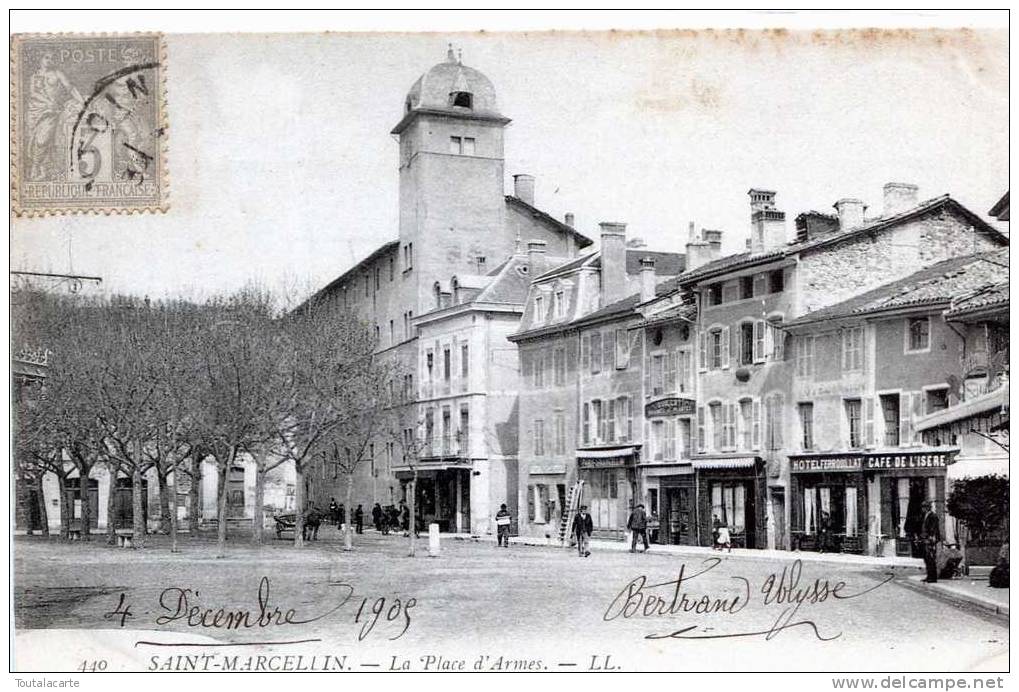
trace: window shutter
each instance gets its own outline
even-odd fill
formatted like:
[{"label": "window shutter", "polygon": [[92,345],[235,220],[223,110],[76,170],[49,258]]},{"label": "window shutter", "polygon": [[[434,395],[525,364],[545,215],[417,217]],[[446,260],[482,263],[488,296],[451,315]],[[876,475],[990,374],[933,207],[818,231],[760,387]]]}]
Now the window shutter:
[{"label": "window shutter", "polygon": [[775,449],[781,449],[783,445],[783,402],[780,395],[773,398],[773,412],[774,418],[773,422],[774,428],[774,439]]},{"label": "window shutter", "polygon": [[912,392],[911,396],[912,400],[911,423],[911,429],[913,437],[910,442],[915,444],[920,442],[920,437],[915,428],[915,419],[923,415],[922,407],[923,405],[923,392]]},{"label": "window shutter", "polygon": [[535,504],[534,500],[535,494],[534,485],[529,485],[527,489],[527,495],[528,501],[527,505],[528,519],[533,522],[535,518]]},{"label": "window shutter", "polygon": [[643,379],[644,395],[645,399],[650,398],[652,394],[651,373],[651,359],[649,349],[645,348],[642,360],[643,360]]},{"label": "window shutter", "polygon": [[580,358],[582,371],[589,371],[590,365],[590,334],[583,334],[581,337],[581,356]]},{"label": "window shutter", "polygon": [[590,404],[586,402],[582,406],[582,444],[589,444],[590,440]]},{"label": "window shutter", "polygon": [[606,331],[602,336],[602,350],[603,354],[602,361],[602,371],[609,371],[615,368],[615,335],[614,331]]},{"label": "window shutter", "polygon": [[910,444],[912,437],[913,423],[911,413],[911,392],[901,392],[899,406],[900,404],[899,423],[900,427],[899,446],[906,446]]},{"label": "window shutter", "polygon": [[696,448],[699,452],[703,452],[705,449],[705,412],[703,406],[698,406],[697,408],[696,441]]},{"label": "window shutter", "polygon": [[697,366],[698,370],[702,372],[707,370],[707,346],[706,348],[707,340],[707,332],[702,330],[698,337],[699,348],[698,351],[698,361]]},{"label": "window shutter", "polygon": [[663,458],[667,460],[671,460],[675,459],[675,448],[674,427],[663,422],[662,427],[662,433],[664,437],[664,453]]},{"label": "window shutter", "polygon": [[874,413],[874,397],[865,397],[862,403],[864,411],[864,441],[866,446],[870,447],[874,446],[875,442]]},{"label": "window shutter", "polygon": [[722,331],[722,357],[721,357],[723,369],[729,367],[730,352],[731,330],[729,326],[725,326]]},{"label": "window shutter", "polygon": [[762,360],[775,360],[775,346],[774,339],[775,331],[769,322],[762,320],[760,322],[763,339],[762,354]]},{"label": "window shutter", "polygon": [[761,404],[759,400],[754,400],[752,404],[752,434],[751,445],[753,449],[760,449],[761,417]]},{"label": "window shutter", "polygon": [[676,366],[677,352],[667,352],[664,357],[665,359],[665,387],[666,393],[673,393],[676,389]]},{"label": "window shutter", "polygon": [[631,442],[634,438],[633,433],[633,401],[631,397],[627,396],[625,399],[627,423],[626,434],[627,440]]},{"label": "window shutter", "polygon": [[753,335],[754,339],[753,346],[753,362],[760,362],[765,358],[764,327],[764,323],[761,319],[753,322]]}]

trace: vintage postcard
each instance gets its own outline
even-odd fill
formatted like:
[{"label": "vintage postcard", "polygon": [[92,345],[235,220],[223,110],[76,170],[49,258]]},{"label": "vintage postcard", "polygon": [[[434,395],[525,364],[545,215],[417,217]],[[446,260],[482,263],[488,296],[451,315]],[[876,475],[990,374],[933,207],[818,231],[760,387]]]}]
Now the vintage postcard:
[{"label": "vintage postcard", "polygon": [[12,197],[15,214],[35,215],[80,212],[129,212],[163,210],[167,201],[165,147],[166,128],[163,78],[165,66],[162,38],[157,34],[87,35],[14,35],[11,50],[11,103]]},{"label": "vintage postcard", "polygon": [[[681,13],[659,30],[457,31],[243,31],[19,34],[12,37],[11,422],[12,669],[25,681],[56,672],[831,672],[820,685],[909,687],[952,671],[994,689],[1009,670],[1009,210],[1007,14],[990,13],[936,27],[896,15],[894,28],[755,23],[690,29]],[[173,164],[173,203],[167,206],[167,166]]]}]

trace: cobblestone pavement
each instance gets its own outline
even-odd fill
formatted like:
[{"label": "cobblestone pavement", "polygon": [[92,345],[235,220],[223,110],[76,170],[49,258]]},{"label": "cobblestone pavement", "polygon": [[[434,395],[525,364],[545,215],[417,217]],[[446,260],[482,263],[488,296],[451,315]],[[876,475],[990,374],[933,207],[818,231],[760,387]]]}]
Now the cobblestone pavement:
[{"label": "cobblestone pavement", "polygon": [[[549,669],[590,667],[592,656],[612,655],[612,664],[628,669],[915,670],[1007,669],[1009,640],[1008,619],[977,608],[946,602],[900,585],[913,571],[834,563],[809,563],[750,556],[684,556],[602,551],[581,559],[571,550],[517,545],[505,549],[488,542],[443,539],[441,556],[427,558],[427,537],[418,542],[418,558],[407,558],[407,538],[369,533],[357,537],[354,552],[343,552],[337,530],[324,527],[321,540],[297,551],[287,542],[271,540],[257,548],[244,536],[231,536],[226,558],[216,559],[213,536],[182,537],[180,553],[172,554],[165,536],[150,536],[143,550],[26,537],[14,539],[15,617],[19,631],[38,628],[119,630],[160,631],[174,635],[205,635],[223,643],[316,639],[333,651],[370,656],[382,667],[397,665],[395,657],[429,655],[531,657]],[[280,608],[276,623],[266,627],[203,627],[199,621],[205,609],[248,610],[257,621],[261,601],[269,614]],[[186,614],[196,605],[195,626],[188,626]],[[186,616],[156,623],[181,611]]]}]

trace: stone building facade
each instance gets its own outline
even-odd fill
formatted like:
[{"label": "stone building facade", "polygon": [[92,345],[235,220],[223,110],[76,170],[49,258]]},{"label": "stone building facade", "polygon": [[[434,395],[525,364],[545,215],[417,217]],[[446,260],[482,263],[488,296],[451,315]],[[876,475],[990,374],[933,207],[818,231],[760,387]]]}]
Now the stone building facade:
[{"label": "stone building facade", "polygon": [[699,263],[705,241],[694,238],[687,254],[696,260],[679,279],[678,292],[691,291],[697,303],[697,441],[695,457],[724,459],[730,468],[744,468],[748,476],[742,497],[751,498],[749,477],[760,478],[756,468],[762,468],[766,483],[763,513],[747,505],[741,509],[734,493],[732,515],[760,517],[756,532],[759,546],[790,548],[791,522],[789,443],[795,436],[794,354],[786,336],[786,324],[806,314],[903,277],[938,261],[1004,246],[1008,238],[947,195],[918,203],[915,186],[893,183],[885,185],[885,201],[881,216],[867,219],[862,201],[844,198],[835,204],[837,215],[810,213],[797,217],[796,239],[789,243],[784,214],[775,207],[775,192],[756,189],[749,190],[751,225],[747,252]]}]

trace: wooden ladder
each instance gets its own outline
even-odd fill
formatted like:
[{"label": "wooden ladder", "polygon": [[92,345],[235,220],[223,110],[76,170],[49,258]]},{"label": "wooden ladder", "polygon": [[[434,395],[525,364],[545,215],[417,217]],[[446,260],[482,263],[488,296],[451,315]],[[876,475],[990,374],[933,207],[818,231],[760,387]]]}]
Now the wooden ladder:
[{"label": "wooden ladder", "polygon": [[584,481],[579,479],[569,490],[566,499],[566,510],[562,515],[559,528],[558,535],[559,542],[564,546],[569,546],[570,530],[573,520],[581,504]]}]

